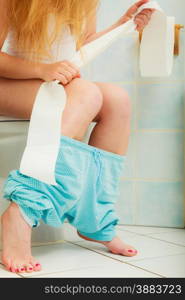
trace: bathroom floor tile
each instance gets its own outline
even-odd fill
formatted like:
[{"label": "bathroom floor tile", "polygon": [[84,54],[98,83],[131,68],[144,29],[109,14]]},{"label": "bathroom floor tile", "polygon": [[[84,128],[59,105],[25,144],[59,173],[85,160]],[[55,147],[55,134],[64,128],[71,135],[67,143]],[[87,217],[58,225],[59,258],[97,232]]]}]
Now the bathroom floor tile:
[{"label": "bathroom floor tile", "polygon": [[109,262],[109,258],[105,256],[98,254],[94,252],[70,243],[64,242],[60,244],[49,245],[47,246],[33,247],[32,252],[33,250],[33,256],[35,256],[42,265],[43,267],[42,271],[32,274],[24,273],[20,274],[24,277],[35,275],[38,276],[45,274],[59,272],[67,271],[73,269],[77,269],[86,267],[103,266],[107,265]]},{"label": "bathroom floor tile", "polygon": [[116,228],[119,230],[127,231],[132,232],[138,234],[147,235],[152,234],[165,233],[178,232],[178,231],[180,232],[184,229],[174,228],[159,227],[141,226],[135,226],[129,225],[131,226],[124,225],[120,225]]},{"label": "bathroom floor tile", "polygon": [[153,273],[148,272],[136,267],[130,266],[124,263],[114,262],[110,261],[105,265],[95,266],[84,268],[75,269],[62,272],[46,274],[42,276],[38,276],[36,275],[32,277],[39,277],[60,278],[64,278],[68,277],[68,278],[72,277],[79,278],[87,278],[91,277],[96,278],[100,278],[102,277],[107,278],[111,277],[112,278],[119,278],[117,277],[124,278],[155,278],[160,277]]},{"label": "bathroom floor tile", "polygon": [[9,272],[4,269],[3,265],[0,264],[0,278],[22,278],[20,276],[14,273]]},{"label": "bathroom floor tile", "polygon": [[132,263],[136,266],[146,269],[149,271],[157,272],[156,273],[162,275],[160,276],[170,277],[181,278],[179,277],[185,278],[185,254],[178,255],[164,256],[162,257],[150,259],[145,259],[140,261],[134,262]]},{"label": "bathroom floor tile", "polygon": [[136,256],[130,257],[123,256],[110,253],[103,245],[93,242],[84,241],[82,242],[78,242],[77,244],[82,246],[83,247],[90,249],[96,252],[101,253],[114,259],[125,262],[130,262],[137,261],[142,259],[159,257],[167,255],[184,254],[185,254],[185,248],[182,246],[175,245],[167,242],[155,239],[145,236],[141,235],[137,235],[129,232],[118,231],[118,236],[124,240],[127,243],[134,246],[138,251],[138,253]]},{"label": "bathroom floor tile", "polygon": [[176,231],[172,232],[169,232],[157,234],[152,234],[148,236],[150,236],[157,239],[170,242],[171,243],[177,244],[180,245],[185,246],[185,230],[183,229],[181,230]]}]

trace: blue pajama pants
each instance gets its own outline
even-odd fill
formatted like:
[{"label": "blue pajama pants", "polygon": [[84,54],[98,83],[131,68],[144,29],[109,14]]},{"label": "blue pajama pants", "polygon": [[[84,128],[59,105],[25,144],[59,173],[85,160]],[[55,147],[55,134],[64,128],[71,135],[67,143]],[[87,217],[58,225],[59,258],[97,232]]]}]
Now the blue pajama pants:
[{"label": "blue pajama pants", "polygon": [[11,171],[4,185],[4,198],[5,198],[17,203],[24,218],[32,228],[39,225],[39,220],[42,219],[46,224],[56,227],[60,226],[66,219],[83,235],[96,240],[107,241],[112,240],[115,235],[115,226],[119,220],[115,212],[114,204],[119,194],[119,184],[125,157],[111,152],[106,151],[62,135],[60,148],[57,159],[55,171],[57,186],[50,185],[28,176],[24,175],[17,170]]}]

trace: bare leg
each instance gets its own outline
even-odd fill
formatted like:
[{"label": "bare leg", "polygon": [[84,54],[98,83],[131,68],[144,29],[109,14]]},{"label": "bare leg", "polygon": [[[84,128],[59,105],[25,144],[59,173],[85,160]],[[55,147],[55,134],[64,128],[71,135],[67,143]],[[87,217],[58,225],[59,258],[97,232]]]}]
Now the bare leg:
[{"label": "bare leg", "polygon": [[[31,227],[26,223],[21,214],[18,207],[15,203],[11,203],[8,209],[4,213],[1,219],[2,223],[2,234],[3,244],[2,261],[8,270],[15,272],[19,272],[28,271],[26,272],[38,271],[41,269],[41,265],[31,256]],[[96,85],[90,82],[80,79],[75,79],[65,87],[68,100],[63,115],[61,133],[72,138],[80,139],[85,133],[88,126],[101,108],[102,104],[102,96],[100,91]],[[38,90],[42,82],[41,80],[22,80],[0,79],[0,114],[20,118],[29,119],[30,117],[35,97]]]},{"label": "bare leg", "polygon": [[[125,155],[127,151],[130,131],[130,105],[129,98],[127,94],[123,89],[118,86],[112,84],[106,83],[101,83],[95,82],[102,92],[103,98],[103,105],[99,113],[94,120],[98,122],[94,128],[92,132],[90,137],[89,144],[114,153],[122,155]],[[100,242],[108,248],[112,253],[119,254],[126,256],[133,256],[137,254],[137,250],[133,247],[123,242],[119,237],[115,237],[112,241],[108,242]],[[81,237],[87,240],[91,240],[90,239],[78,233]]]},{"label": "bare leg", "polygon": [[113,84],[96,82],[96,84],[102,92],[103,98],[103,105],[99,113],[94,120],[101,120],[94,128],[91,135],[89,143],[90,144],[95,146],[117,154],[124,155],[126,154],[128,146],[130,131],[130,125],[131,109],[129,97],[125,90],[120,87]]}]

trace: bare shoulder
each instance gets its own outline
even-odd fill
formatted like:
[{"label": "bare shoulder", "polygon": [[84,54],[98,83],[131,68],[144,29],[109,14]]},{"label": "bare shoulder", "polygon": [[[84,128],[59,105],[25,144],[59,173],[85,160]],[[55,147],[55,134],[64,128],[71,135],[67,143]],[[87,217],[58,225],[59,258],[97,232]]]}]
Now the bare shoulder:
[{"label": "bare shoulder", "polygon": [[1,49],[7,34],[6,27],[7,29],[8,20],[7,16],[8,4],[7,6],[8,1],[6,0],[0,0],[0,9],[1,7],[0,12],[0,51]]}]

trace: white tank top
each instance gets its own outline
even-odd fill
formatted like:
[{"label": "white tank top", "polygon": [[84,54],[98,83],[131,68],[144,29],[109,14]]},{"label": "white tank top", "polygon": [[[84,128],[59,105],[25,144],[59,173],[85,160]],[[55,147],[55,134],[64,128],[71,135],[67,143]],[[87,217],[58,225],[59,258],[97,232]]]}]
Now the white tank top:
[{"label": "white tank top", "polygon": [[[60,34],[51,46],[50,53],[52,55],[52,59],[48,58],[40,60],[40,62],[49,63],[55,62],[63,60],[69,60],[73,57],[76,52],[76,43],[74,38],[71,33],[69,26],[65,26],[63,30],[62,29]],[[22,58],[27,58],[28,52],[22,51],[18,51],[17,48],[15,39],[12,31],[9,31],[9,32],[5,41],[6,47],[5,52],[13,56],[14,56]],[[53,27],[52,25],[54,21],[54,17],[51,13],[49,16],[49,24],[48,33],[50,34]]]}]

